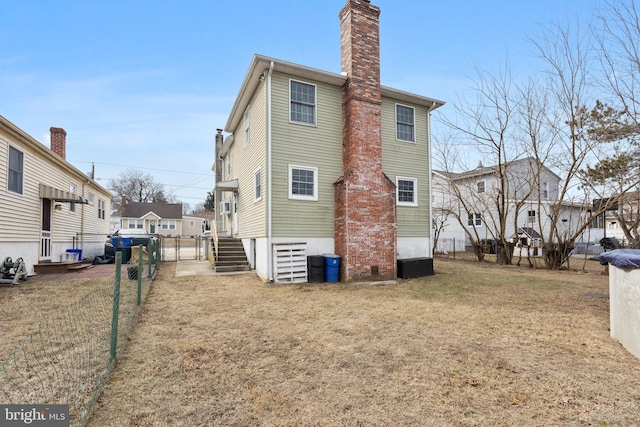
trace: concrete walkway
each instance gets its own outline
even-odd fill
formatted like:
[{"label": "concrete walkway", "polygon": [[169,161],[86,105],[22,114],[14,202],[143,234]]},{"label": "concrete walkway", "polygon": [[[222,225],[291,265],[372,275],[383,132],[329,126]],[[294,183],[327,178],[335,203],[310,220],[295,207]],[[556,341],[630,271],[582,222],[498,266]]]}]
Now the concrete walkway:
[{"label": "concrete walkway", "polygon": [[212,276],[216,275],[212,265],[208,260],[182,260],[177,262],[176,263],[176,272],[175,277],[196,276]]}]

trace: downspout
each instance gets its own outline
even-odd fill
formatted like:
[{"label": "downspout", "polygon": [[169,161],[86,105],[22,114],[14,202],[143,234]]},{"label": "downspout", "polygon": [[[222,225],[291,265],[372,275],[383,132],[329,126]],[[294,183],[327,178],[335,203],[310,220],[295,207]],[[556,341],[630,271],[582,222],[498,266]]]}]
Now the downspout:
[{"label": "downspout", "polygon": [[272,141],[272,110],[271,106],[272,88],[272,74],[274,67],[274,62],[271,60],[267,77],[267,104],[266,108],[267,112],[267,121],[266,125],[267,129],[267,157],[266,161],[267,171],[267,260],[268,264],[267,267],[268,279],[271,283],[273,280],[273,261],[272,238],[272,163],[271,159]]},{"label": "downspout", "polygon": [[428,141],[427,139],[428,147],[428,165],[429,195],[429,199],[428,203],[429,209],[429,218],[430,222],[429,226],[429,249],[427,255],[428,257],[433,258],[434,249],[433,246],[433,218],[432,199],[433,201],[432,192],[432,150],[431,137],[432,133],[431,124],[431,113],[436,105],[435,100],[427,111]]},{"label": "downspout", "polygon": [[[85,203],[82,203],[81,217],[80,238],[79,249],[84,250],[84,236],[85,216],[85,207],[86,209]],[[82,190],[81,192],[83,200],[85,199],[85,183],[83,182],[82,186]]]}]

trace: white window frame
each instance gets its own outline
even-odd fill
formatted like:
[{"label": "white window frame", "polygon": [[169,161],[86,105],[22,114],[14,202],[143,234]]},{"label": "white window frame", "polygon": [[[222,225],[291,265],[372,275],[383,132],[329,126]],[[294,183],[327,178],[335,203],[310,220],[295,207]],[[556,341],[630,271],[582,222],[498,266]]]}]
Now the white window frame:
[{"label": "white window frame", "polygon": [[[70,190],[69,190],[71,194],[75,195],[77,190],[77,187],[74,183],[70,184]],[[76,203],[74,202],[70,202],[69,205],[69,211],[71,212],[75,212],[76,210]]]},{"label": "white window frame", "polygon": [[228,153],[225,158],[225,167],[226,179],[230,179],[231,173],[231,155],[232,154]]},{"label": "white window frame", "polygon": [[194,227],[195,229],[195,220],[189,220],[189,228],[193,229]]},{"label": "white window frame", "polygon": [[[318,106],[317,85],[299,80],[295,79],[289,79],[289,122],[293,124],[299,124],[309,126],[317,126],[317,114]],[[314,89],[314,104],[306,104],[301,101],[294,101],[292,98],[292,93],[291,88],[293,82],[305,85],[312,86]],[[292,105],[294,102],[300,104],[309,105],[313,105],[313,122],[309,122],[294,120],[292,118]]]},{"label": "white window frame", "polygon": [[476,183],[477,187],[477,191],[479,194],[482,193],[486,193],[486,180],[481,180]]},{"label": "white window frame", "polygon": [[128,222],[128,228],[131,229],[144,229],[144,220],[142,219],[129,219]]},{"label": "white window frame", "polygon": [[[7,166],[7,188],[9,192],[20,195],[24,194],[24,173],[25,157],[23,151],[9,144],[9,160]],[[16,153],[20,155],[20,170],[11,170],[11,163],[12,153]],[[13,172],[18,180],[18,181],[13,184],[15,188],[11,188],[10,185],[11,178],[10,178]]]},{"label": "white window frame", "polygon": [[482,215],[479,213],[468,213],[468,215],[467,226],[472,227],[482,227],[483,225]]},{"label": "white window frame", "polygon": [[528,210],[527,215],[527,222],[530,224],[534,224],[536,219],[536,211],[534,210]]},{"label": "white window frame", "polygon": [[549,197],[549,186],[548,182],[543,182],[542,185],[542,193],[541,198],[544,199],[548,199]]},{"label": "white window frame", "polygon": [[254,202],[260,201],[262,198],[262,177],[261,170],[260,168],[255,171],[254,172]]},{"label": "white window frame", "polygon": [[[289,165],[288,182],[288,187],[289,199],[300,200],[314,201],[318,201],[318,175],[319,175],[317,167],[312,167],[296,165]],[[292,182],[293,176],[293,170],[299,170],[312,171],[314,174],[313,191],[313,195],[305,195],[293,194]]]},{"label": "white window frame", "polygon": [[88,193],[87,200],[89,205],[94,205],[95,203],[95,195],[92,193]]},{"label": "white window frame", "polygon": [[176,220],[161,220],[160,223],[160,228],[163,230],[176,230],[177,226],[176,225]]},{"label": "white window frame", "polygon": [[[396,140],[405,142],[416,143],[416,111],[415,107],[398,103],[395,103],[395,112],[396,134]],[[398,116],[398,108],[400,107],[407,108],[413,110],[413,123],[409,124],[410,123],[401,123],[407,125],[412,125],[412,132],[411,139],[404,139],[399,137],[399,126],[400,124]]]},{"label": "white window frame", "polygon": [[100,219],[104,220],[105,218],[106,205],[106,201],[102,199],[98,199],[98,219]]},{"label": "white window frame", "polygon": [[250,140],[250,112],[248,107],[243,116],[244,124],[244,147],[245,147],[249,144]]},{"label": "white window frame", "polygon": [[[398,176],[396,176],[396,202],[398,206],[410,206],[414,207],[418,206],[418,191],[417,178]],[[413,183],[413,202],[400,201],[400,181],[407,181]]]}]

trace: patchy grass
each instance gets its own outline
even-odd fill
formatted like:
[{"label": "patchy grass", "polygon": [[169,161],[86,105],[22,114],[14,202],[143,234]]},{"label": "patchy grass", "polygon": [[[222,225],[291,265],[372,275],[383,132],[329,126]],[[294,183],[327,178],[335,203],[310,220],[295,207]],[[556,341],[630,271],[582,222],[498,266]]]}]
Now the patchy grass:
[{"label": "patchy grass", "polygon": [[544,425],[637,425],[640,415],[640,361],[609,337],[608,299],[583,297],[583,294],[608,294],[608,278],[600,273],[557,272],[436,259],[436,276],[400,281],[395,284],[310,284],[277,286],[265,284],[252,275],[197,278],[174,278],[174,265],[166,264],[151,290],[129,344],[95,408],[88,426],[252,426],[303,426]]}]

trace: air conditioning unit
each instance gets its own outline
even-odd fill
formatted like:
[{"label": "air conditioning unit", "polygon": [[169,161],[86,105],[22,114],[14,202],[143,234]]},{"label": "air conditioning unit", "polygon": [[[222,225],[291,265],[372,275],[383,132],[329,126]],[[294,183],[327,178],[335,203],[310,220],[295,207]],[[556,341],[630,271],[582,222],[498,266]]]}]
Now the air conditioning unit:
[{"label": "air conditioning unit", "polygon": [[230,199],[224,199],[220,204],[220,214],[222,215],[231,213],[231,203]]}]

